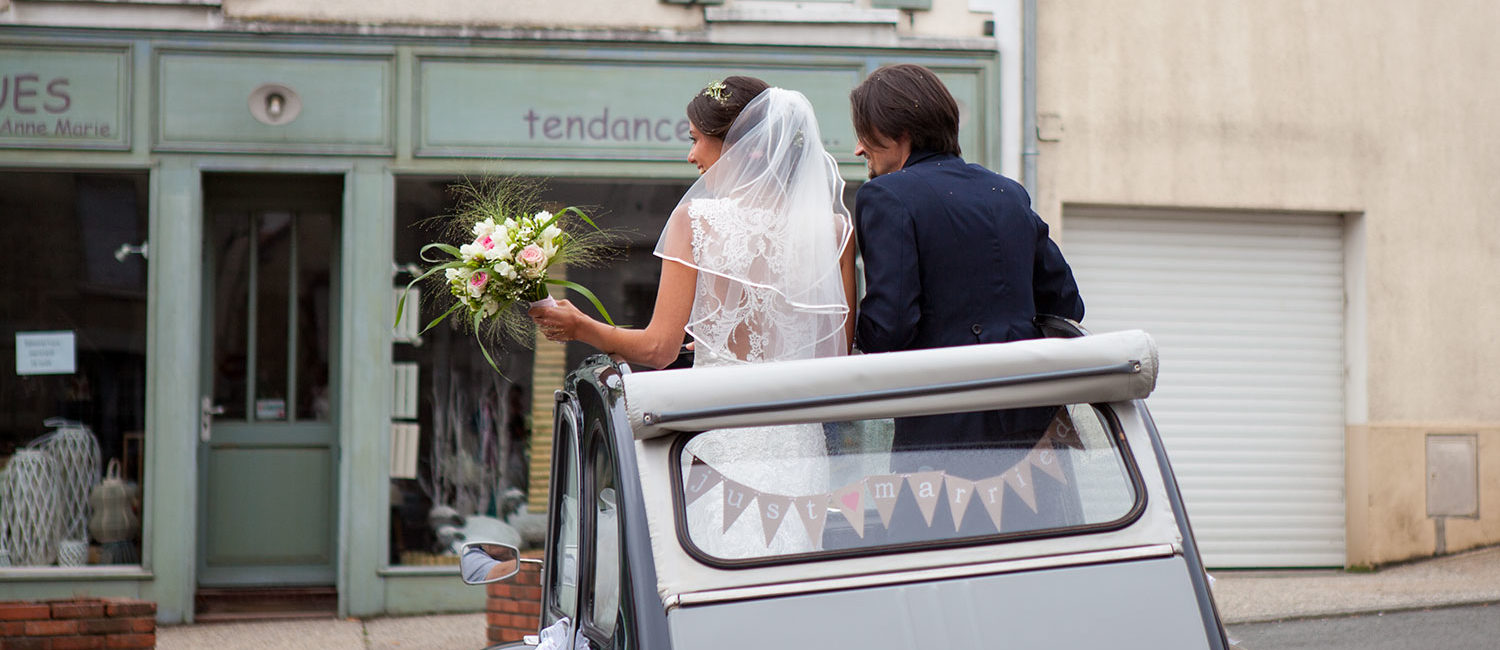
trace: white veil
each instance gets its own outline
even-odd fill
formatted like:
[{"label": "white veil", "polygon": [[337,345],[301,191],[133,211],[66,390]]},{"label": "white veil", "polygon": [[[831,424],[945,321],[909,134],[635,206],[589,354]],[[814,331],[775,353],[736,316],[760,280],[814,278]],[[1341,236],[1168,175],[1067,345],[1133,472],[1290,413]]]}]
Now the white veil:
[{"label": "white veil", "polygon": [[824,149],[811,103],[799,92],[769,87],[747,105],[725,134],[721,157],[689,189],[669,219],[654,253],[698,270],[693,307],[686,330],[694,338],[698,365],[785,360],[846,354],[844,323],[849,316],[839,259],[851,241],[852,220],[842,201],[843,183],[834,160]]}]

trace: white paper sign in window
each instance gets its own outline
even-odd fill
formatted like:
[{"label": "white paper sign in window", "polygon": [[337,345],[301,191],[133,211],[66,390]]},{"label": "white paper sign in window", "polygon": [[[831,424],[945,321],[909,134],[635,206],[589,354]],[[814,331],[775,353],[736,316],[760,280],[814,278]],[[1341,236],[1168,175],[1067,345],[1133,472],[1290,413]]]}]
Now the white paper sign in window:
[{"label": "white paper sign in window", "polygon": [[16,371],[18,375],[73,374],[76,370],[75,336],[73,331],[47,331],[45,332],[17,332],[16,337]]}]

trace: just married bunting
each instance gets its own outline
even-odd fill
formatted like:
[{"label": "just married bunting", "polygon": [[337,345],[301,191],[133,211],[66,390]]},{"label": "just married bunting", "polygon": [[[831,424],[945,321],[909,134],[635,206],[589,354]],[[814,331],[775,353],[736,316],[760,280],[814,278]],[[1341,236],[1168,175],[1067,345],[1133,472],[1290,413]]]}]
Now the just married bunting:
[{"label": "just married bunting", "polygon": [[[753,501],[758,503],[765,540],[768,547],[790,514],[795,513],[813,543],[820,543],[829,511],[841,513],[860,537],[864,536],[866,498],[874,504],[883,526],[889,528],[896,500],[904,482],[909,486],[927,525],[931,527],[938,499],[946,499],[954,513],[963,513],[976,494],[997,530],[1002,530],[1003,498],[1007,488],[1015,492],[1034,513],[1038,507],[1033,481],[1033,471],[1042,471],[1063,485],[1069,483],[1056,451],[1059,446],[1083,450],[1081,438],[1065,411],[1060,411],[1041,439],[1021,461],[995,476],[979,480],[969,480],[937,471],[868,476],[827,493],[808,495],[783,495],[754,489],[728,478],[700,458],[693,455],[683,490],[686,504],[692,504],[722,482],[723,532],[727,532]],[[962,517],[954,517],[955,533],[961,527]]]}]

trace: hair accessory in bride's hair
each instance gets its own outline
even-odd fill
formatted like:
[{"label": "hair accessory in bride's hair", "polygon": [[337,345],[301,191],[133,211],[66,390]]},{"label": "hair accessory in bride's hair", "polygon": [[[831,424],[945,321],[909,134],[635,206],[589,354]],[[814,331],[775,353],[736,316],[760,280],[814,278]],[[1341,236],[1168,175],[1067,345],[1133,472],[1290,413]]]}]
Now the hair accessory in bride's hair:
[{"label": "hair accessory in bride's hair", "polygon": [[726,104],[731,94],[723,80],[716,80],[709,84],[702,93],[703,96],[709,97],[722,105]]}]

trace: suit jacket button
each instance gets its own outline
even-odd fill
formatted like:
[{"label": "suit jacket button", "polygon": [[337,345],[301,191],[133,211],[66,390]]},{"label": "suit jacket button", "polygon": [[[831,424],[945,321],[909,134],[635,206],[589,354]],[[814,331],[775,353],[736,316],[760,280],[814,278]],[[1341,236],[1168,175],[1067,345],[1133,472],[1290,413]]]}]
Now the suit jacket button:
[{"label": "suit jacket button", "polygon": [[978,324],[974,324],[971,326],[971,330],[976,336],[982,334],[982,327]]}]

